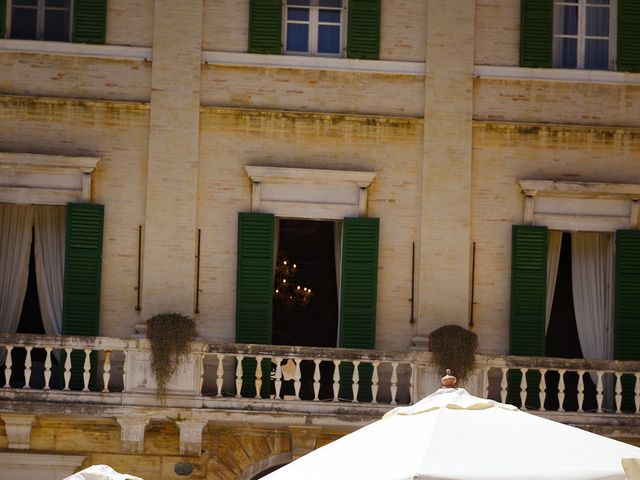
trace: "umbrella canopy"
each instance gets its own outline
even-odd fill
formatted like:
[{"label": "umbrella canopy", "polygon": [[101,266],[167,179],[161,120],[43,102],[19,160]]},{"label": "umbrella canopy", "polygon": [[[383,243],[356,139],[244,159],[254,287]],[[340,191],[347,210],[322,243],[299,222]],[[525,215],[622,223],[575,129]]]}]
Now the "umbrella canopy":
[{"label": "umbrella canopy", "polygon": [[640,448],[520,411],[516,407],[472,396],[460,388],[443,388],[412,406],[396,408],[377,421],[304,456],[263,478],[267,480],[332,479],[393,480],[415,479],[430,480],[542,480],[546,479],[569,480],[626,480],[622,464],[622,458],[640,458]]},{"label": "umbrella canopy", "polygon": [[63,480],[144,480],[142,479],[131,475],[118,473],[110,467],[106,465],[93,465],[66,478]]}]

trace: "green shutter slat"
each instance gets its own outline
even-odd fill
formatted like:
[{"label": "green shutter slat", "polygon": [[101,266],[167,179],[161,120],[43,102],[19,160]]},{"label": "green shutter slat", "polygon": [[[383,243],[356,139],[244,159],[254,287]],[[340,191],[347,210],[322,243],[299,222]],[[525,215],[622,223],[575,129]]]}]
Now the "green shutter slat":
[{"label": "green shutter slat", "polygon": [[73,42],[81,43],[104,44],[106,35],[106,12],[107,0],[75,0],[73,3],[73,31],[72,36]]},{"label": "green shutter slat", "polygon": [[640,1],[636,0],[618,0],[617,27],[617,70],[631,72],[640,72]]},{"label": "green shutter slat", "polygon": [[[375,349],[375,344],[379,231],[379,218],[345,218],[343,224],[340,319],[340,347],[346,348]],[[359,367],[359,387],[358,400],[363,401],[371,401],[372,365],[362,364]],[[340,367],[340,397],[349,400],[352,396],[352,386],[353,364],[343,363]]]},{"label": "green shutter slat", "polygon": [[6,0],[0,0],[0,39],[5,37],[5,32],[7,15],[6,14],[7,5]]},{"label": "green shutter slat", "polygon": [[270,214],[258,213],[240,213],[238,219],[237,298],[236,305],[236,342],[243,343],[270,344],[272,339],[272,315],[274,268],[274,216]]},{"label": "green shutter slat", "polygon": [[[616,234],[615,298],[614,317],[614,358],[618,360],[640,360],[640,230],[618,230]],[[622,393],[621,409],[626,412],[635,412],[634,392],[636,379],[631,375],[623,375],[621,379]]]},{"label": "green shutter slat", "polygon": [[249,53],[274,54],[280,54],[282,50],[282,0],[250,0],[249,23],[249,42],[248,49]]},{"label": "green shutter slat", "polygon": [[[238,240],[236,310],[236,339],[237,343],[271,344],[272,340],[272,324],[274,269],[274,231],[275,219],[272,214],[256,213],[238,213]],[[242,397],[255,397],[255,373],[257,363],[255,359],[246,359],[242,361],[243,373],[243,381],[241,391]],[[264,359],[262,364],[263,378],[262,395],[269,395],[270,384],[267,380],[270,374],[270,360]]]},{"label": "green shutter slat", "polygon": [[357,59],[379,59],[380,40],[381,4],[380,0],[349,0],[348,7],[347,46],[347,57]]},{"label": "green shutter slat", "polygon": [[[510,325],[510,355],[545,356],[546,283],[548,238],[547,227],[513,225],[512,230],[512,259]],[[539,408],[538,390],[541,377],[539,372],[527,372],[528,393],[526,403],[529,408]],[[510,371],[508,377],[508,401],[519,406],[520,402],[520,387],[521,373],[517,371]]]},{"label": "green shutter slat", "polygon": [[616,233],[616,256],[615,289],[614,340],[614,354],[616,359],[623,360],[640,360],[640,230],[621,230]]},{"label": "green shutter slat", "polygon": [[552,67],[552,47],[553,25],[553,0],[521,0],[520,56],[520,67],[539,67],[548,68]]},{"label": "green shutter slat", "polygon": [[510,354],[518,355],[544,356],[545,352],[546,279],[547,257],[547,236],[548,232],[546,227],[513,225],[512,230],[512,264],[510,326]]},{"label": "green shutter slat", "polygon": [[[67,204],[67,227],[65,253],[64,294],[63,300],[62,331],[63,335],[95,336],[99,334],[99,321],[104,209],[103,205],[91,204],[72,204]],[[83,388],[84,352],[73,352],[71,356],[72,365],[70,385],[73,390]],[[91,355],[91,385],[95,383],[96,354]]]}]

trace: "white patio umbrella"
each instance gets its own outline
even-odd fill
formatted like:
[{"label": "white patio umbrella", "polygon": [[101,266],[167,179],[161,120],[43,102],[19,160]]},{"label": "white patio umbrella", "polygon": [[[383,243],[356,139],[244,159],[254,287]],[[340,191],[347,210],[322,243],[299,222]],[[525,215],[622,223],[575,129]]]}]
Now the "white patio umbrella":
[{"label": "white patio umbrella", "polygon": [[143,480],[142,478],[126,474],[122,474],[115,471],[114,469],[107,465],[93,465],[64,479],[65,480]]},{"label": "white patio umbrella", "polygon": [[640,448],[520,411],[516,407],[472,396],[460,388],[442,388],[414,405],[393,409],[381,419],[308,454],[262,478],[266,480],[333,479],[383,480],[507,480],[619,480],[627,479],[622,464],[622,458],[640,458]]}]

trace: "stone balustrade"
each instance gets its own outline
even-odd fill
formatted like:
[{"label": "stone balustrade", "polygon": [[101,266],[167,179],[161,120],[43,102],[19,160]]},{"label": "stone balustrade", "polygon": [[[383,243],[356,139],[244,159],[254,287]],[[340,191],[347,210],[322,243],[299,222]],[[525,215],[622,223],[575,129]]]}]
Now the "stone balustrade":
[{"label": "stone balustrade", "polygon": [[[429,352],[394,352],[325,348],[193,342],[191,352],[181,361],[164,398],[158,398],[151,366],[149,342],[144,338],[73,337],[34,335],[4,335],[0,336],[0,387],[0,401],[29,398],[33,401],[51,400],[112,405],[167,405],[181,407],[220,408],[244,408],[261,404],[286,410],[302,404],[331,405],[347,408],[389,406],[412,403],[437,388],[440,374],[436,372]],[[472,394],[515,404],[521,408],[543,414],[550,411],[576,414],[640,415],[640,361],[597,361],[551,358],[477,355],[475,373],[464,385]]]}]

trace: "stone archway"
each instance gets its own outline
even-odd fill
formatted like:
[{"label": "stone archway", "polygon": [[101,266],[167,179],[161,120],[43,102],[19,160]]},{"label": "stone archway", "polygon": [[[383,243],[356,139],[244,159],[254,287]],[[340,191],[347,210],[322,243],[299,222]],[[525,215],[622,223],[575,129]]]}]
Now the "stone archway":
[{"label": "stone archway", "polygon": [[294,459],[290,451],[277,454],[271,455],[260,460],[249,467],[239,476],[237,480],[256,480],[284,465],[291,462]]}]

